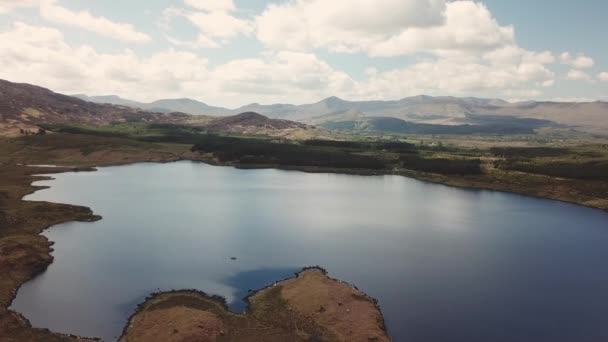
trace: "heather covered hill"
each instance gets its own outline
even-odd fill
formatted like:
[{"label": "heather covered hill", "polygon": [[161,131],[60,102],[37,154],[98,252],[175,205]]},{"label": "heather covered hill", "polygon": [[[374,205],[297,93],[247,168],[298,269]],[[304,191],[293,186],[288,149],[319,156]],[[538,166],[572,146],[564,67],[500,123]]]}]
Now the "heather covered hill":
[{"label": "heather covered hill", "polygon": [[171,123],[183,121],[188,115],[177,113],[169,114],[149,112],[124,106],[91,103],[77,98],[56,93],[48,89],[32,85],[16,83],[0,80],[0,134],[7,135],[14,135],[19,134],[21,130],[36,131],[41,124],[63,124],[93,126],[107,125],[114,122],[126,122],[130,121]]},{"label": "heather covered hill", "polygon": [[293,121],[272,119],[254,112],[245,112],[237,115],[216,119],[212,121],[207,125],[208,129],[215,131],[228,131],[239,127],[246,128],[256,128],[279,129],[284,129],[297,128],[306,129],[307,125]]},{"label": "heather covered hill", "polygon": [[[250,112],[224,117],[217,117],[201,115],[192,115],[179,112],[167,112],[144,110],[129,106],[105,103],[96,103],[56,93],[48,89],[32,85],[15,83],[0,80],[0,135],[11,136],[38,133],[40,126],[63,126],[97,128],[103,127],[103,134],[120,136],[129,135],[136,131],[148,130],[147,125],[164,124],[177,125],[196,128],[201,131],[264,135],[301,139],[311,138],[326,135],[326,133],[304,124],[286,120],[271,119],[259,114]],[[128,104],[129,101],[110,96],[107,100]]]}]

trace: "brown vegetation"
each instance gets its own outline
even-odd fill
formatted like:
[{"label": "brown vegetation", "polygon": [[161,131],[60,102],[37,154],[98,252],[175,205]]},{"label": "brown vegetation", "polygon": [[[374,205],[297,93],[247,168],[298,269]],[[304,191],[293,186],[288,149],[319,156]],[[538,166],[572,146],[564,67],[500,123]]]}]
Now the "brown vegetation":
[{"label": "brown vegetation", "polygon": [[293,278],[279,282],[260,291],[249,298],[250,304],[247,314],[236,314],[228,312],[223,302],[217,298],[211,298],[203,293],[192,291],[179,291],[155,294],[143,303],[132,317],[121,338],[121,342],[148,342],[152,336],[162,336],[163,341],[181,342],[194,341],[329,341],[359,342],[378,341],[390,341],[385,330],[382,316],[374,301],[350,285],[330,278],[321,269],[314,268],[303,271]]},{"label": "brown vegetation", "polygon": [[63,168],[36,168],[12,165],[1,165],[0,170],[0,275],[0,340],[13,342],[22,341],[77,341],[82,339],[72,336],[54,334],[45,329],[38,329],[32,328],[27,320],[19,314],[7,309],[20,285],[46,269],[52,261],[50,244],[46,237],[38,234],[44,229],[52,225],[68,221],[88,221],[97,219],[88,208],[43,202],[28,202],[20,200],[23,196],[37,189],[30,185],[32,181],[42,179],[31,174],[39,172],[50,173],[68,171]]},{"label": "brown vegetation", "polygon": [[40,126],[61,125],[96,127],[119,123],[135,123],[178,124],[204,128],[210,131],[243,134],[267,135],[293,139],[305,139],[329,134],[309,126],[291,121],[271,119],[256,113],[244,113],[228,117],[214,117],[199,115],[192,115],[181,113],[161,113],[117,105],[88,102],[81,99],[56,93],[44,88],[27,84],[21,84],[0,80],[0,136],[19,136],[37,134],[43,134]]},{"label": "brown vegetation", "polygon": [[[33,181],[46,179],[34,174],[48,174],[72,171],[90,170],[86,165],[104,165],[126,163],[141,161],[163,161],[176,160],[182,157],[183,153],[188,153],[187,148],[182,146],[131,142],[123,139],[87,137],[77,135],[47,134],[0,141],[0,275],[0,341],[5,342],[40,341],[76,341],[91,340],[78,337],[52,333],[46,329],[33,328],[24,317],[8,308],[19,286],[45,270],[52,261],[51,244],[48,239],[40,234],[45,228],[68,221],[90,221],[98,219],[89,208],[78,206],[44,202],[22,201],[24,196],[41,188],[31,185]],[[20,164],[55,164],[72,165],[77,167],[31,167]]]}]

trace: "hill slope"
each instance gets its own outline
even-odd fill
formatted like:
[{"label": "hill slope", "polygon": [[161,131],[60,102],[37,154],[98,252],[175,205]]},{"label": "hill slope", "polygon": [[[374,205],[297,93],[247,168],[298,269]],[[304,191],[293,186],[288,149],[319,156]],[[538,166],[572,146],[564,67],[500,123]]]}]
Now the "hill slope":
[{"label": "hill slope", "polygon": [[206,115],[221,116],[233,114],[233,111],[219,107],[210,106],[202,102],[187,98],[175,99],[165,99],[147,103],[125,99],[115,95],[101,96],[89,96],[82,94],[77,94],[72,96],[82,99],[86,101],[103,104],[113,104],[133,107],[151,111],[167,113],[174,112],[181,112],[193,115]]},{"label": "hill slope", "polygon": [[300,121],[309,124],[325,124],[333,122],[335,118],[323,117],[343,113],[357,113],[365,117],[397,118],[411,123],[445,125],[479,125],[479,118],[484,117],[494,118],[498,117],[513,118],[538,119],[588,132],[608,134],[608,102],[571,103],[563,102],[541,102],[533,101],[512,103],[498,99],[488,99],[469,97],[462,98],[446,96],[434,97],[421,95],[394,101],[348,101],[333,96],[316,103],[299,105],[283,104],[262,105],[255,103],[233,109],[209,106],[200,102],[186,99],[176,100],[161,100],[149,104],[137,103],[113,96],[96,98],[90,98],[96,101],[107,101],[115,104],[128,105],[165,112],[178,111],[196,115],[202,114],[220,116],[249,112],[255,112],[269,117]]},{"label": "hill slope", "polygon": [[27,84],[12,83],[4,80],[0,80],[0,130],[4,135],[17,134],[21,129],[30,130],[37,130],[38,126],[44,124],[63,124],[96,126],[105,125],[115,122],[122,122],[133,121],[170,123],[181,122],[188,115],[178,113],[168,114],[148,112],[130,107],[105,104],[98,104],[85,101],[77,98],[55,93],[45,88]]},{"label": "hill slope", "polygon": [[[105,104],[89,102],[81,99],[56,93],[44,88],[32,85],[15,83],[0,80],[0,135],[19,135],[22,130],[36,132],[40,126],[52,124],[59,125],[96,127],[119,123],[154,123],[183,125],[201,127],[209,131],[242,134],[253,134],[302,139],[312,137],[322,136],[326,133],[301,123],[285,120],[271,119],[259,114],[250,112],[226,117],[217,117],[198,115],[191,115],[178,112],[169,113],[150,111],[123,105]],[[104,99],[125,104],[133,103],[114,96],[109,96]]]}]

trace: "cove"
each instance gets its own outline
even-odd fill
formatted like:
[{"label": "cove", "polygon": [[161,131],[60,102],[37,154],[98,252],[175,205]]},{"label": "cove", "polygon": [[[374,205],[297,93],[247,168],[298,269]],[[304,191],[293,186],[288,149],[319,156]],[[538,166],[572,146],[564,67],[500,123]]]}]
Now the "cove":
[{"label": "cove", "polygon": [[459,189],[396,176],[358,176],[273,170],[242,170],[190,162],[165,164],[148,163],[100,168],[97,172],[56,174],[53,180],[36,183],[51,187],[27,196],[26,200],[40,200],[89,206],[104,219],[93,223],[65,223],[43,233],[54,243],[54,261],[45,272],[21,287],[11,308],[25,315],[34,325],[60,332],[102,337],[106,341],[115,340],[135,307],[151,292],[174,289],[196,289],[226,297],[233,311],[244,311],[243,298],[248,291],[289,276],[304,266],[319,265],[327,269],[331,276],[353,284],[379,301],[391,336],[396,341],[591,342],[608,340],[608,219],[606,212],[569,204],[498,192]]}]

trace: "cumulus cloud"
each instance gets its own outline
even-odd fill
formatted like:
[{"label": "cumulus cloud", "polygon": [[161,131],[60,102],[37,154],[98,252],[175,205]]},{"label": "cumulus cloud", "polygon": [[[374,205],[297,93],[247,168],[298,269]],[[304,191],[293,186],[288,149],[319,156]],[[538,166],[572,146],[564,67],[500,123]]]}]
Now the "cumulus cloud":
[{"label": "cumulus cloud", "polygon": [[537,96],[542,88],[554,84],[554,74],[546,67],[556,59],[550,52],[535,53],[513,46],[475,56],[458,54],[422,60],[408,66],[386,71],[368,69],[366,80],[354,80],[346,73],[331,66],[313,53],[288,51],[268,51],[256,57],[232,60],[212,67],[204,57],[194,53],[169,49],[143,58],[131,49],[112,54],[100,53],[88,45],[74,46],[67,43],[59,30],[53,28],[33,26],[23,23],[16,23],[13,28],[0,35],[0,78],[43,85],[65,93],[116,94],[139,100],[151,100],[170,97],[192,97],[216,104],[234,107],[250,102],[274,103],[279,102],[301,103],[310,102],[332,95],[357,99],[394,99],[417,94],[497,96],[524,98]]},{"label": "cumulus cloud", "polygon": [[193,54],[170,50],[159,53],[147,58],[140,58],[130,49],[117,54],[104,54],[87,45],[74,47],[67,44],[62,33],[58,30],[53,28],[33,26],[17,21],[11,30],[0,33],[0,64],[4,66],[0,70],[0,78],[38,84],[67,92],[116,93],[139,97],[149,92],[154,96],[180,93],[180,82],[187,82],[193,79],[204,79],[207,68],[207,61]]},{"label": "cumulus cloud", "polygon": [[0,2],[0,14],[7,13],[15,10],[19,8],[35,7],[39,4],[39,0],[3,0],[1,1]]},{"label": "cumulus cloud", "polygon": [[197,38],[193,40],[186,41],[167,34],[168,41],[175,45],[188,48],[217,48],[239,35],[248,35],[252,33],[254,29],[253,25],[250,21],[236,17],[232,13],[235,9],[233,1],[219,0],[186,0],[185,4],[195,9],[195,10],[183,8],[171,7],[164,10],[161,26],[166,32],[170,31],[172,21],[178,17],[182,17],[186,19],[199,30]]},{"label": "cumulus cloud", "polygon": [[232,11],[236,9],[233,0],[185,0],[184,3],[189,6],[200,10],[211,11],[221,11],[228,12]]},{"label": "cumulus cloud", "polygon": [[495,94],[505,97],[532,97],[539,94],[539,88],[553,85],[554,79],[554,73],[547,68],[546,64],[551,63],[552,59],[549,53],[534,53],[514,48],[511,52],[512,58],[517,58],[518,62],[513,62],[504,56],[488,55],[478,58],[462,57],[458,56],[418,62],[408,67],[384,72],[371,74],[368,82],[364,86],[363,91],[368,98],[398,98],[409,95],[425,94],[436,95],[464,95],[491,96]]},{"label": "cumulus cloud", "polygon": [[99,35],[130,43],[144,43],[152,40],[148,35],[138,31],[131,24],[125,23],[118,23],[104,17],[94,15],[87,11],[73,11],[59,5],[57,0],[0,0],[0,13],[7,13],[19,8],[34,7],[38,7],[42,18],[55,24],[69,26],[93,32]]},{"label": "cumulus cloud", "polygon": [[252,32],[253,28],[249,22],[235,17],[225,12],[217,11],[213,11],[211,12],[190,12],[183,14],[190,22],[200,29],[202,33],[211,37],[223,39],[232,38],[240,34],[247,34]]},{"label": "cumulus cloud", "polygon": [[194,40],[183,40],[170,35],[166,34],[167,41],[177,47],[182,47],[188,49],[211,48],[218,48],[222,46],[216,41],[210,38],[203,34],[199,34]]},{"label": "cumulus cloud", "polygon": [[416,27],[408,28],[384,41],[378,42],[370,47],[369,54],[376,56],[394,56],[424,52],[439,54],[467,51],[473,52],[486,51],[514,44],[514,28],[510,26],[501,26],[492,15],[484,4],[470,1],[456,1],[447,4],[444,23],[439,26],[423,28]]},{"label": "cumulus cloud", "polygon": [[40,15],[46,20],[56,24],[64,25],[90,31],[103,36],[131,43],[144,43],[152,40],[149,36],[136,30],[131,24],[125,23],[118,23],[101,16],[95,16],[87,11],[72,11],[64,7],[58,5],[56,0],[42,0],[40,3]]},{"label": "cumulus cloud", "polygon": [[238,106],[247,102],[312,101],[329,93],[346,94],[355,84],[347,74],[335,70],[312,54],[289,52],[270,52],[256,58],[234,60],[212,68],[206,59],[194,53],[170,49],[145,57],[138,56],[133,50],[127,50],[112,54],[101,53],[89,46],[72,46],[65,42],[63,34],[58,29],[34,26],[19,22],[14,24],[11,30],[0,33],[0,78],[16,81],[37,84],[66,93],[115,94],[140,100],[151,100],[170,97],[192,97],[227,106]]},{"label": "cumulus cloud", "polygon": [[212,71],[212,79],[219,84],[221,89],[226,95],[234,98],[249,97],[251,102],[291,102],[295,100],[299,102],[306,102],[315,101],[330,94],[349,94],[355,86],[355,82],[345,73],[334,69],[325,62],[320,60],[315,54],[283,51],[267,53],[264,58],[246,59],[235,60],[219,66]]},{"label": "cumulus cloud", "polygon": [[395,0],[363,1],[354,6],[350,0],[337,0],[330,2],[319,0],[299,0],[279,5],[271,5],[260,15],[256,19],[258,39],[270,48],[303,51],[321,48],[325,48],[335,52],[365,52],[373,56],[395,56],[427,52],[438,54],[452,53],[456,51],[485,51],[514,43],[514,30],[512,26],[501,26],[483,3],[469,1],[460,1],[446,2],[442,0]]},{"label": "cumulus cloud", "polygon": [[578,81],[583,80],[591,80],[591,76],[587,73],[583,71],[575,69],[572,69],[567,73],[566,78],[570,80],[574,80]]},{"label": "cumulus cloud", "polygon": [[568,65],[574,68],[581,69],[590,68],[594,66],[594,60],[591,58],[583,54],[579,54],[575,56],[568,52],[565,52],[560,55],[560,62],[563,64]]},{"label": "cumulus cloud", "polygon": [[423,27],[439,25],[443,22],[444,0],[359,0],[355,6],[350,0],[335,0],[331,1],[317,0],[298,0],[279,4],[270,4],[262,14],[256,17],[257,35],[258,39],[270,48],[281,50],[289,50],[304,51],[319,48],[327,48],[333,51],[344,52],[352,52],[365,50],[369,46],[385,40],[409,27]]},{"label": "cumulus cloud", "polygon": [[[513,27],[499,23],[483,2],[467,0],[360,0],[355,7],[351,0],[291,0],[269,5],[256,18],[243,17],[232,0],[183,0],[180,7],[171,7],[163,10],[161,25],[169,43],[167,47],[143,54],[128,49],[118,53],[105,54],[88,45],[68,45],[59,29],[18,23],[0,34],[0,78],[39,84],[61,91],[95,94],[115,93],[143,101],[169,97],[193,97],[220,105],[235,106],[250,102],[310,102],[332,95],[355,99],[394,99],[418,94],[515,98],[525,100],[546,94],[547,89],[566,79],[591,82],[598,80],[608,81],[608,72],[593,75],[587,69],[594,65],[593,59],[583,54],[566,52],[556,55],[548,51],[529,51],[518,46]],[[140,43],[151,39],[129,24],[117,23],[84,11],[74,11],[61,6],[59,0],[0,0],[0,13],[27,7],[40,6],[40,17],[58,27],[73,26],[127,42]],[[237,37],[256,35],[267,51],[211,66],[203,55],[189,51],[202,48],[220,48]],[[372,57],[364,79],[355,79],[319,58],[316,53],[317,49],[340,53],[362,53]],[[172,30],[176,21],[184,19],[198,31],[195,39],[187,39]],[[394,57],[409,56],[407,65],[387,70],[374,67],[382,64],[380,57]],[[570,72],[557,79],[551,68],[556,61],[569,66]]]},{"label": "cumulus cloud", "polygon": [[326,49],[335,53],[348,53],[363,52],[372,57],[393,57],[406,55],[431,56],[405,67],[378,73],[377,69],[367,69],[367,82],[359,82],[353,89],[352,96],[358,98],[398,98],[410,95],[424,94],[483,95],[528,98],[541,94],[541,89],[555,85],[555,74],[549,68],[557,59],[550,51],[539,52],[529,51],[518,46],[515,40],[514,27],[501,25],[483,3],[474,1],[392,0],[363,1],[361,6],[353,6],[350,0],[337,0],[330,3],[319,0],[297,0],[285,3],[270,5],[256,20],[257,38],[269,48],[297,51],[311,51],[317,49]]}]

